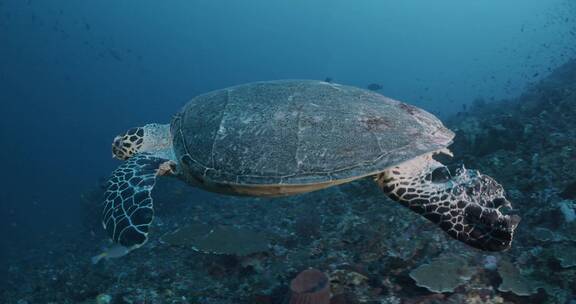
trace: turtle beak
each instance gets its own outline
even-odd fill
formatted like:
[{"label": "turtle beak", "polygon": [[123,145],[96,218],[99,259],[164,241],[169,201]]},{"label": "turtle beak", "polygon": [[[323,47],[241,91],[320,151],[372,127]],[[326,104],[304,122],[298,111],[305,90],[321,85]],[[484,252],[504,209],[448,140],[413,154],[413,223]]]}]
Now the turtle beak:
[{"label": "turtle beak", "polygon": [[121,136],[116,136],[113,141],[112,146],[112,158],[120,159],[117,155],[118,151],[120,151],[122,138]]},{"label": "turtle beak", "polygon": [[501,197],[493,200],[493,202],[492,202],[497,209],[503,208],[507,210],[513,210],[512,205],[510,201],[503,197]]}]

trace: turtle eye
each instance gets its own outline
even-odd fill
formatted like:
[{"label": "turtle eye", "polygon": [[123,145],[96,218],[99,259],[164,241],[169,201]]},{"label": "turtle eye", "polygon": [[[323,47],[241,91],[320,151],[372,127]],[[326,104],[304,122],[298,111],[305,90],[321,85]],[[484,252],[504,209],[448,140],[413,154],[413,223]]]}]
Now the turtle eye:
[{"label": "turtle eye", "polygon": [[115,147],[119,147],[121,146],[122,138],[121,136],[116,136],[113,141],[113,146]]},{"label": "turtle eye", "polygon": [[132,149],[129,149],[131,145],[126,136],[116,136],[112,144],[112,151],[113,157],[118,159],[120,160],[124,160],[128,159],[131,155],[129,155],[129,151]]}]

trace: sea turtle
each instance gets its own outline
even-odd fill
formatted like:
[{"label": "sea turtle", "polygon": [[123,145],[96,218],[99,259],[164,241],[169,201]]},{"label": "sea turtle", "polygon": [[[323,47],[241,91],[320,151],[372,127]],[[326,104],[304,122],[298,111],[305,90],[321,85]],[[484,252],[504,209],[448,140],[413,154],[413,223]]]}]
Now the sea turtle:
[{"label": "sea turtle", "polygon": [[493,179],[474,170],[459,169],[452,173],[432,156],[439,153],[451,154],[447,149],[455,135],[433,115],[417,107],[391,99],[365,89],[314,80],[282,80],[250,83],[218,90],[195,97],[174,116],[170,124],[150,124],[130,130],[114,139],[112,146],[113,156],[124,161],[112,174],[106,186],[103,225],[113,242],[131,250],[146,243],[154,213],[151,192],[159,175],[172,175],[190,184],[210,191],[236,195],[272,197],[298,194],[326,188],[370,176],[387,196],[427,218],[453,237],[473,247],[488,251],[508,250],[520,218],[516,215],[506,215],[501,211],[511,209],[511,204],[505,197],[503,187]]}]

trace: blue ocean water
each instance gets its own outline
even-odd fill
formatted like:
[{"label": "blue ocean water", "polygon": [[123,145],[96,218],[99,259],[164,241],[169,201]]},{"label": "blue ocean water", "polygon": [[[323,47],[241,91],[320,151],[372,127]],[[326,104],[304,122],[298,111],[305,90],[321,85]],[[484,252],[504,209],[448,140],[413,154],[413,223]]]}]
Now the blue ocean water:
[{"label": "blue ocean water", "polygon": [[[279,237],[271,242],[272,256],[290,257],[294,263],[271,259],[235,262],[249,264],[254,273],[248,276],[221,258],[203,257],[212,266],[188,265],[191,274],[218,280],[223,275],[238,279],[216,288],[212,281],[193,282],[164,264],[185,262],[192,250],[155,245],[93,267],[89,259],[107,245],[104,231],[86,223],[100,220],[101,212],[96,192],[120,162],[111,158],[112,138],[128,129],[153,122],[167,123],[188,100],[202,93],[248,82],[281,79],[316,79],[364,88],[377,83],[381,94],[418,106],[453,124],[463,134],[479,129],[462,144],[462,159],[507,182],[513,197],[528,197],[551,206],[520,214],[525,218],[542,214],[542,220],[530,223],[527,231],[540,228],[555,232],[554,236],[522,241],[521,252],[504,256],[525,275],[540,275],[525,293],[499,289],[504,275],[491,272],[482,284],[484,303],[568,303],[576,300],[574,285],[560,285],[574,279],[573,253],[576,249],[570,236],[574,194],[566,195],[575,173],[568,164],[562,173],[547,162],[546,155],[565,155],[567,164],[574,159],[574,141],[570,112],[575,107],[570,63],[576,52],[576,3],[568,0],[539,0],[481,1],[300,0],[282,1],[258,0],[96,1],[0,0],[0,154],[3,166],[0,190],[0,251],[2,284],[1,303],[93,303],[108,294],[116,303],[278,303],[299,271],[313,266],[334,277],[339,264],[346,263],[367,281],[364,287],[338,289],[333,282],[332,295],[351,294],[340,303],[354,303],[365,296],[359,289],[371,289],[370,303],[412,303],[466,303],[461,299],[474,297],[468,287],[439,293],[416,284],[407,273],[449,251],[422,247],[420,253],[398,259],[411,260],[395,275],[375,271],[363,257],[374,250],[351,245],[354,250],[327,248],[309,263],[309,250],[317,250],[322,240],[345,237],[345,223],[312,203],[337,194],[330,192],[276,201],[240,200],[239,205],[226,206],[228,198],[192,189],[176,182],[161,184],[166,201],[192,201],[199,205],[162,203],[155,223],[167,231],[188,221],[213,221],[190,214],[179,218],[180,208],[197,208],[223,214],[223,224],[257,227],[258,216],[274,219],[281,208],[299,208],[282,227],[297,234],[297,240]],[[535,148],[534,143],[481,124],[487,120],[508,130],[531,130],[547,124],[530,121],[531,117],[554,122],[563,121],[540,137],[559,139],[528,153],[530,160],[511,154]],[[539,180],[530,188],[504,173],[500,163],[535,162],[534,156],[545,164],[525,174],[550,174],[550,188],[539,188]],[[535,99],[556,104],[554,100],[568,100],[555,116],[547,103],[539,113],[505,107],[517,102],[536,103]],[[561,251],[572,253],[571,257],[549,258],[550,269],[530,269],[522,259],[531,261]],[[504,138],[515,146],[486,144],[491,149],[477,148],[471,143],[483,136]],[[322,213],[321,220],[311,218],[298,222],[307,209]],[[145,262],[158,264],[131,274],[129,266]],[[363,198],[365,184],[344,187]],[[92,279],[83,286],[73,285],[82,272]],[[505,111],[512,121],[499,121],[494,117]],[[292,256],[282,250],[307,252],[306,257]],[[561,271],[561,279],[546,280],[553,271]],[[164,279],[170,282],[163,286],[145,283]],[[546,224],[550,217],[569,226]],[[345,211],[348,220],[360,217],[352,211]],[[348,225],[374,225],[369,219]],[[281,228],[264,226],[257,229],[275,231]],[[380,256],[380,265],[394,264]],[[177,291],[177,277],[185,287]],[[228,215],[224,207],[238,208]],[[418,291],[402,293],[396,287]],[[512,200],[518,210],[524,203]],[[289,229],[293,223],[304,231]],[[222,298],[214,295],[222,287]],[[540,95],[532,98],[535,86]],[[540,255],[549,246],[554,250]],[[350,196],[338,203],[345,205]],[[368,232],[362,237],[373,239]]]}]

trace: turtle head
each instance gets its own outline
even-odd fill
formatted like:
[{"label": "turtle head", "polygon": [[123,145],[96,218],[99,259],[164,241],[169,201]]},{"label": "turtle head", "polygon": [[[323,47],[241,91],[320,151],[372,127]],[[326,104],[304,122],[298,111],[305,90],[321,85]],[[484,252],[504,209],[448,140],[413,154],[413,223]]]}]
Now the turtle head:
[{"label": "turtle head", "polygon": [[127,160],[140,151],[144,143],[145,129],[144,127],[136,127],[138,128],[133,128],[122,134],[115,137],[112,144],[112,151],[113,157],[122,160]]},{"label": "turtle head", "polygon": [[112,151],[113,157],[122,160],[127,160],[139,153],[144,152],[149,152],[154,154],[160,151],[172,150],[172,140],[170,134],[170,124],[159,124],[153,123],[140,127],[132,128],[127,131],[126,132],[115,137],[112,144]]}]

